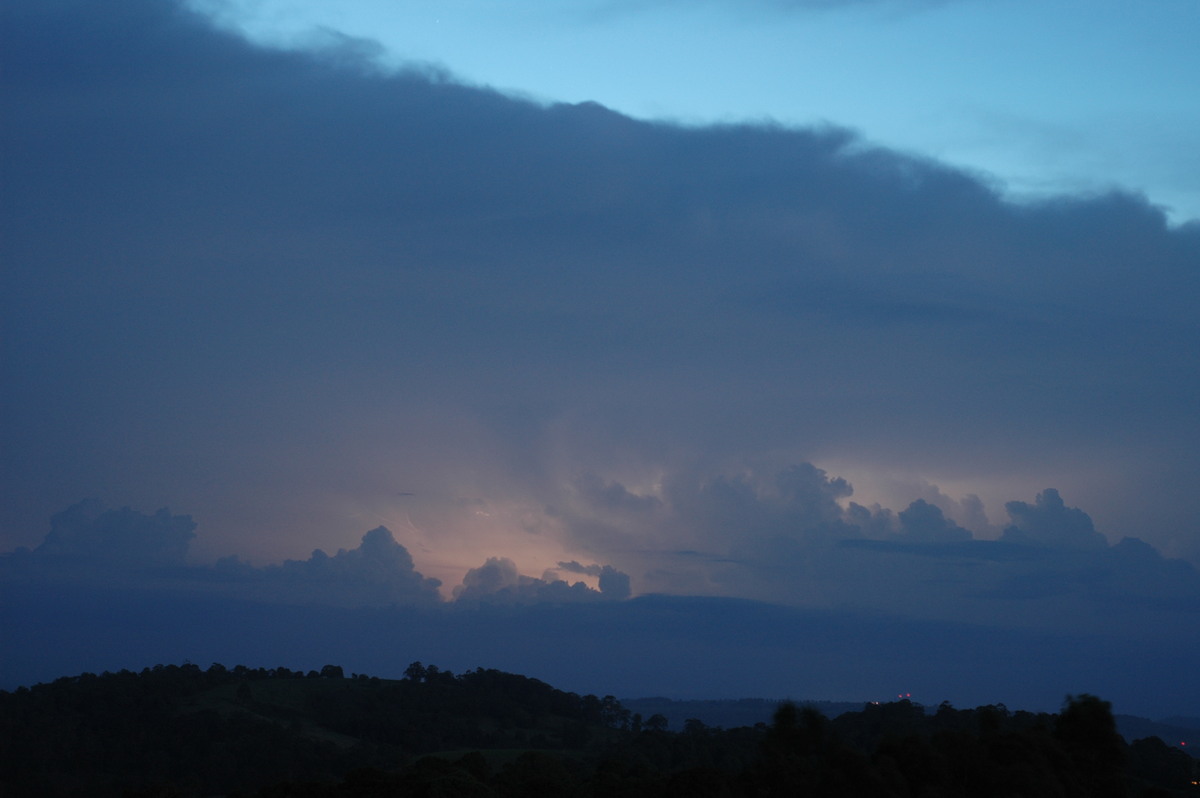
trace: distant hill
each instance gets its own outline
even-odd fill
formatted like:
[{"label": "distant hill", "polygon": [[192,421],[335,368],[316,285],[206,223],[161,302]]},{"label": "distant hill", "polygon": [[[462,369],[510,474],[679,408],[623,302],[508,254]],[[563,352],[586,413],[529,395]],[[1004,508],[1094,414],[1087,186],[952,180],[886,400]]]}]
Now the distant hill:
[{"label": "distant hill", "polygon": [[[622,705],[632,712],[639,713],[646,718],[658,713],[668,719],[670,730],[682,730],[687,719],[696,719],[708,726],[725,728],[752,727],[759,723],[769,724],[783,700],[777,699],[748,698],[719,700],[676,700],[659,697],[621,699]],[[862,709],[866,702],[795,701],[798,705],[815,709],[828,718],[834,718],[844,713]]]},{"label": "distant hill", "polygon": [[1127,715],[1116,715],[1115,719],[1119,733],[1128,741],[1150,737],[1158,737],[1170,745],[1185,750],[1189,749],[1200,750],[1200,719],[1176,717],[1155,721]]},{"label": "distant hill", "polygon": [[[630,711],[646,717],[658,714],[666,718],[670,730],[682,730],[687,719],[696,719],[708,726],[726,728],[770,723],[775,712],[784,700],[755,698],[700,700],[677,700],[660,697],[621,699],[621,704]],[[1185,750],[1193,746],[1200,752],[1200,719],[1178,716],[1157,721],[1128,715],[1115,715],[1118,733],[1129,741],[1157,736],[1169,745]],[[861,710],[870,702],[840,702],[787,699],[802,707],[811,707],[829,719],[836,718],[844,714]],[[926,712],[936,711],[937,707],[927,708]]]},{"label": "distant hill", "polygon": [[736,701],[631,700],[563,692],[533,678],[482,668],[458,674],[413,662],[402,679],[378,679],[327,665],[317,671],[160,665],[137,672],[83,674],[0,694],[0,794],[6,798],[80,796],[91,798],[188,798],[217,795],[266,798],[352,798],[358,796],[705,796],[753,797],[770,795],[855,796],[969,795],[973,798],[1031,795],[1196,797],[1198,761],[1154,736],[1128,743],[1120,737],[1108,703],[1081,695],[1057,715],[1006,710],[995,706],[959,710],[945,704],[932,711],[907,701],[879,704],[794,704],[755,699]]}]

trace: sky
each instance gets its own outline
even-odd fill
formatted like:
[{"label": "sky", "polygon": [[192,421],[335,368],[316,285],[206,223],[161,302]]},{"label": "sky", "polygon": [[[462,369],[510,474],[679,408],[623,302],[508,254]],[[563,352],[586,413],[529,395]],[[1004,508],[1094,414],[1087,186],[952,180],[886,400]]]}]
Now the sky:
[{"label": "sky", "polygon": [[168,0],[15,0],[0,10],[3,141],[0,434],[0,621],[15,644],[0,653],[0,686],[154,662],[318,658],[386,676],[417,659],[450,668],[503,667],[599,694],[876,700],[919,682],[922,699],[1054,708],[1066,692],[1091,692],[1147,714],[1200,713],[1194,629],[1200,627],[1200,322],[1200,223],[1195,222],[1197,100],[1184,96],[1194,4],[1143,3],[1123,25],[1107,5],[1087,15],[1008,2],[511,5],[421,7],[342,3],[335,14],[277,2],[187,6]]},{"label": "sky", "polygon": [[221,23],[271,46],[304,46],[353,36],[386,64],[433,63],[458,79],[544,101],[595,102],[640,119],[671,120],[689,124],[770,120],[789,125],[829,123],[854,129],[869,141],[964,168],[1014,198],[1123,189],[1143,194],[1177,223],[1200,217],[1200,157],[1192,143],[1200,136],[1200,109],[1194,97],[1200,62],[1194,43],[1200,36],[1200,11],[1193,0],[1163,0],[1134,4],[1112,0],[732,0],[685,3],[666,0],[524,0],[504,3],[355,0],[334,4],[305,0],[195,0]]}]

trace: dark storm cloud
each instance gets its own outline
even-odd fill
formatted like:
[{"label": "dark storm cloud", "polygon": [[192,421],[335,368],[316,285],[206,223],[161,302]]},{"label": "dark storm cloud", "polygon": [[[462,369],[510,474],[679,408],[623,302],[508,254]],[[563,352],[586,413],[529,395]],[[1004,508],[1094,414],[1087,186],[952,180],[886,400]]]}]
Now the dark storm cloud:
[{"label": "dark storm cloud", "polygon": [[[433,70],[382,71],[356,45],[303,54],[254,48],[167,2],[15,2],[4,4],[1,318],[5,371],[0,437],[4,549],[35,544],[44,519],[84,494],[149,507],[165,501],[200,518],[206,535],[191,548],[277,561],[326,546],[350,548],[262,569],[234,559],[190,571],[194,589],[215,600],[308,600],[320,604],[431,603],[433,586],[415,563],[458,534],[466,598],[547,591],[597,598],[551,575],[526,578],[495,536],[546,547],[543,562],[596,561],[605,598],[652,591],[702,593],[1004,627],[1111,629],[1160,642],[1195,619],[1196,571],[1171,555],[1197,556],[1200,370],[1191,367],[1200,348],[1200,227],[1172,228],[1144,198],[1118,193],[1015,206],[975,176],[869,145],[844,129],[743,125],[688,128],[634,121],[592,104],[543,106],[460,84]],[[990,526],[981,501],[941,502],[936,487],[898,513],[853,493],[849,480],[815,465],[831,459],[980,485],[1037,480],[1011,504],[1003,540],[976,539]],[[63,531],[55,547],[109,560],[178,560],[182,525],[159,544],[121,526],[95,551]],[[1068,507],[1051,484],[1098,519]]]},{"label": "dark storm cloud", "polygon": [[64,586],[105,585],[158,590],[182,594],[210,595],[281,604],[352,607],[427,604],[439,602],[438,580],[426,578],[415,569],[411,556],[386,528],[379,527],[364,534],[357,549],[340,549],[332,557],[318,548],[307,560],[286,560],[282,564],[256,567],[233,555],[219,559],[213,566],[187,563],[187,550],[197,526],[190,517],[173,515],[164,508],[149,516],[131,508],[107,509],[97,500],[86,500],[52,517],[51,529],[40,546],[0,555],[0,573],[6,581]]},{"label": "dark storm cloud", "polygon": [[51,528],[44,541],[31,554],[39,560],[79,562],[93,561],[119,568],[129,568],[183,564],[196,526],[189,516],[173,516],[166,507],[149,516],[126,507],[116,510],[106,509],[100,501],[93,499],[80,502],[51,517]]}]

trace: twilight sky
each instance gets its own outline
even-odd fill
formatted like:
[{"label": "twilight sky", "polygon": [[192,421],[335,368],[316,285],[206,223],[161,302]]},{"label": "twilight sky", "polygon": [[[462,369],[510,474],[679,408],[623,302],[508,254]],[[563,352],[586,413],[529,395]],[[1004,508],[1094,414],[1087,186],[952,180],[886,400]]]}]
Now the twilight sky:
[{"label": "twilight sky", "polygon": [[[464,642],[496,602],[562,615],[647,646],[667,614],[682,624],[671,655],[714,644],[715,629],[798,622],[864,631],[883,617],[921,626],[904,645],[930,639],[996,664],[991,651],[1129,652],[1130,640],[1158,667],[1193,672],[1199,653],[1179,635],[1200,622],[1200,221],[1199,165],[1200,103],[1183,89],[1200,67],[1184,32],[1199,34],[1195,4],[1162,1],[1124,9],[1066,3],[1044,13],[1023,2],[612,3],[421,6],[344,2],[334,13],[280,0],[220,3],[219,22],[170,0],[12,0],[0,11],[3,138],[0,469],[0,567],[11,591],[4,622],[59,656],[8,653],[0,679],[46,678],[91,654],[41,585],[142,592],[233,606],[451,612]],[[1082,686],[1060,656],[1034,702],[1084,690],[1167,707],[1149,688],[1120,681],[1141,666],[1124,659]],[[495,649],[445,648],[443,665],[514,667],[497,631]],[[214,634],[162,649],[198,661],[229,641]],[[867,698],[867,676],[810,698]],[[793,691],[781,674],[742,694]],[[972,668],[957,661],[953,683],[967,696]],[[651,668],[620,689],[655,691]]]},{"label": "twilight sky", "polygon": [[1118,187],[1143,193],[1177,222],[1200,217],[1200,106],[1194,96],[1200,70],[1200,13],[1194,0],[1160,0],[1133,4],[1119,0],[717,0],[684,3],[667,0],[440,0],[434,3],[405,0],[193,0],[227,26],[270,45],[297,46],[355,36],[385,64],[433,63],[463,80],[547,101],[594,101],[636,118],[673,119],[692,124],[720,121],[773,120],[794,126],[826,122],[859,130],[868,140],[966,168],[1013,196],[1103,191]]}]

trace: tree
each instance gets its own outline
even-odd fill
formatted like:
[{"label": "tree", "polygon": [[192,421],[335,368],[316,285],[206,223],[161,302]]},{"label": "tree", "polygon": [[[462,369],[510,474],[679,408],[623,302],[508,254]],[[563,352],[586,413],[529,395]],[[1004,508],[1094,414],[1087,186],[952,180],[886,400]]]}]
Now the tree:
[{"label": "tree", "polygon": [[1055,724],[1054,735],[1072,758],[1083,778],[1088,795],[1100,797],[1125,795],[1123,768],[1125,757],[1125,745],[1117,730],[1110,703],[1090,694],[1068,696]]}]

